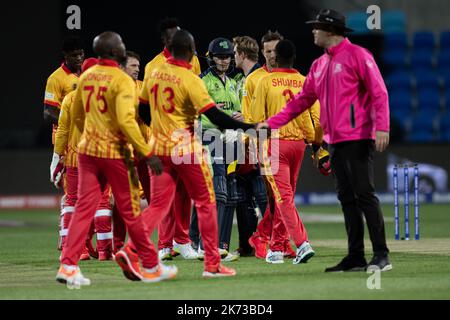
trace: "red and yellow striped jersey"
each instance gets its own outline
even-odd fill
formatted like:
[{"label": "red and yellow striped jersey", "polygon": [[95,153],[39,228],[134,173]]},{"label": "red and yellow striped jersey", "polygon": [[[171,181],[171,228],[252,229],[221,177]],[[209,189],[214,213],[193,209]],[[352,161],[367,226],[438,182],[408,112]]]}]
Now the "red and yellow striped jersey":
[{"label": "red and yellow striped jersey", "polygon": [[[296,69],[276,68],[270,73],[260,79],[257,85],[252,99],[251,112],[252,121],[257,122],[262,122],[281,111],[288,101],[290,101],[295,95],[301,91],[305,78]],[[317,120],[313,125],[312,119],[319,119],[320,106],[317,100],[311,109],[311,115],[309,111],[304,112],[286,125],[279,129],[279,138],[289,140],[301,140],[305,139],[309,142],[316,142],[316,130],[321,131],[321,129],[314,127],[321,127]]]},{"label": "red and yellow striped jersey", "polygon": [[265,64],[263,67],[259,68],[250,74],[245,80],[244,85],[244,89],[242,95],[241,111],[245,121],[249,123],[252,123],[251,113],[250,106],[251,108],[252,98],[257,84],[262,77],[266,76],[269,72]]},{"label": "red and yellow striped jersey", "polygon": [[73,91],[67,94],[62,103],[58,126],[55,137],[54,152],[60,155],[65,155],[65,165],[69,167],[77,167],[77,146],[80,140],[81,134],[79,128],[75,125],[73,111],[73,102],[75,98],[76,91]]},{"label": "red and yellow striped jersey", "polygon": [[[172,58],[172,56],[170,52],[167,48],[163,48],[165,49],[149,62],[147,64],[145,67],[144,80],[145,82],[145,80],[153,69],[160,66],[165,63],[168,59]],[[191,66],[192,66],[191,70],[195,75],[199,75],[201,74],[201,70],[199,61],[197,56],[195,55],[194,55],[190,62]]]},{"label": "red and yellow striped jersey", "polygon": [[63,100],[66,95],[70,92],[76,89],[78,81],[78,76],[70,71],[64,63],[48,77],[46,85],[44,100],[44,104],[46,104],[60,108]]},{"label": "red and yellow striped jersey", "polygon": [[79,128],[84,128],[78,148],[78,153],[100,158],[117,159],[128,158],[131,152],[129,146],[130,142],[140,155],[150,156],[150,149],[143,138],[136,120],[136,88],[132,78],[120,69],[116,61],[103,59],[98,64],[92,67],[81,75],[73,106],[74,112],[74,120]]},{"label": "red and yellow striped jersey", "polygon": [[152,70],[144,82],[143,88],[140,97],[141,103],[150,105],[151,115],[151,134],[149,143],[154,154],[170,156],[174,154],[183,155],[188,153],[192,153],[198,150],[202,150],[201,143],[194,135],[194,121],[198,118],[199,114],[214,106],[215,104],[209,94],[203,81],[191,71],[191,65],[183,61],[169,58],[166,63]]}]

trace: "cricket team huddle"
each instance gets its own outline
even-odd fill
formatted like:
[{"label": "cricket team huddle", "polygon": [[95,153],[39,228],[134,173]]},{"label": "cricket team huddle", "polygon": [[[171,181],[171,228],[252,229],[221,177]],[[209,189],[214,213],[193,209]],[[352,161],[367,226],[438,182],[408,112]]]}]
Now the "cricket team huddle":
[{"label": "cricket team huddle", "polygon": [[[284,258],[292,258],[294,264],[306,263],[315,253],[309,242],[306,229],[299,216],[294,201],[297,181],[307,146],[311,146],[312,163],[324,176],[331,175],[330,157],[326,148],[329,132],[321,126],[319,98],[309,96],[309,106],[301,111],[286,111],[285,106],[295,102],[307,79],[294,68],[297,48],[278,32],[269,31],[263,35],[260,43],[248,36],[237,36],[232,39],[216,38],[210,42],[206,56],[208,68],[201,73],[193,36],[187,31],[180,28],[176,18],[164,18],[159,25],[164,50],[145,65],[144,80],[139,81],[140,55],[126,49],[120,35],[110,31],[99,34],[93,41],[93,50],[97,57],[84,59],[83,45],[77,37],[67,37],[63,44],[64,63],[47,79],[44,102],[44,118],[53,124],[54,153],[50,167],[50,180],[58,188],[64,189],[61,210],[58,249],[62,250],[56,280],[72,289],[92,284],[78,268],[78,260],[115,260],[128,280],[152,283],[177,277],[177,266],[162,263],[176,256],[204,261],[203,278],[236,276],[236,270],[222,263],[237,261],[242,256],[254,256],[273,264],[284,263]],[[239,246],[233,253],[230,247],[233,221],[235,211],[238,224]],[[154,230],[158,231],[157,248],[150,238]],[[255,157],[252,146],[258,144],[264,147]],[[141,213],[141,199],[145,199],[148,205]],[[264,57],[265,65],[258,64],[260,51]],[[91,242],[96,234],[96,246]],[[173,161],[182,157],[184,161]]]}]

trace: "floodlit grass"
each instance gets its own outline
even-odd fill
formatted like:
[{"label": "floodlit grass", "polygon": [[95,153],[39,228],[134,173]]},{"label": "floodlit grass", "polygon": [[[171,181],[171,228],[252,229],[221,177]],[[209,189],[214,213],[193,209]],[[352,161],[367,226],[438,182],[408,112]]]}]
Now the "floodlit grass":
[{"label": "floodlit grass", "polygon": [[[101,262],[96,260],[82,261],[80,265],[84,275],[92,280],[92,285],[81,290],[70,290],[54,280],[59,263],[58,259],[60,252],[56,250],[58,213],[45,211],[0,211],[0,299],[208,299],[424,299],[450,299],[450,205],[422,205],[421,210],[421,241],[393,241],[392,207],[385,206],[386,229],[394,270],[381,274],[380,289],[368,290],[367,283],[370,274],[363,272],[326,274],[323,269],[338,262],[346,254],[346,240],[343,222],[307,219],[319,215],[341,217],[339,206],[304,207],[300,209],[316,254],[307,264],[293,265],[291,259],[280,265],[270,265],[253,257],[226,264],[237,268],[238,275],[234,278],[202,279],[203,262],[197,261],[186,261],[178,257],[167,264],[176,264],[180,270],[176,280],[152,284],[131,282],[124,278],[118,266],[113,261]],[[366,241],[367,259],[371,258],[370,241]],[[234,249],[237,241],[237,228],[233,231]]]}]

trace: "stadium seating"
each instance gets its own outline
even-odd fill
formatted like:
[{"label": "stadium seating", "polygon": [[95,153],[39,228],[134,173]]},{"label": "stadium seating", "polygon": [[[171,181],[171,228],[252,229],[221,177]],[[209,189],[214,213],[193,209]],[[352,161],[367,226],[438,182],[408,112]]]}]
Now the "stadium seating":
[{"label": "stadium seating", "polygon": [[389,11],[385,10],[387,11],[383,11],[382,16],[382,29],[385,33],[400,32],[404,32],[406,29],[406,14],[402,11],[391,10]]},{"label": "stadium seating", "polygon": [[391,118],[402,125],[407,140],[413,142],[440,141],[450,141],[450,83],[450,30],[442,32],[439,36],[439,44],[434,33],[427,30],[422,30],[409,34],[405,33],[405,29],[388,33],[384,28],[384,49],[382,57],[384,64],[384,73],[389,95]]},{"label": "stadium seating", "polygon": [[365,12],[357,11],[356,12],[352,12],[348,13],[346,21],[348,27],[354,30],[353,34],[364,34],[369,32],[369,30],[366,25],[367,21],[367,16]]},{"label": "stadium seating", "polygon": [[420,50],[427,49],[431,51],[436,47],[436,43],[434,38],[434,34],[430,31],[416,31],[413,36],[413,50]]},{"label": "stadium seating", "polygon": [[407,50],[409,46],[408,43],[407,34],[404,32],[396,32],[386,33],[386,29],[385,31],[384,39],[384,48],[385,52],[393,51],[398,50]]},{"label": "stadium seating", "polygon": [[414,49],[414,50],[411,55],[411,65],[413,69],[426,70],[431,70],[433,67],[433,51],[428,48],[424,49]]},{"label": "stadium seating", "polygon": [[400,90],[398,89],[410,90],[412,86],[412,78],[410,73],[406,71],[402,70],[392,73],[387,77],[386,84],[388,86],[389,90]]},{"label": "stadium seating", "polygon": [[430,71],[419,72],[415,73],[415,80],[416,86],[418,91],[422,91],[426,89],[429,89],[439,91],[440,87],[440,84],[438,74],[430,70]]},{"label": "stadium seating", "polygon": [[440,118],[439,124],[440,140],[449,142],[450,140],[450,112],[447,112],[444,116]]},{"label": "stadium seating", "polygon": [[422,142],[433,141],[435,138],[435,123],[436,113],[429,112],[428,110],[423,110],[413,117],[411,124],[410,134],[408,136],[408,140],[411,142]]},{"label": "stadium seating", "polygon": [[440,49],[443,51],[450,51],[450,30],[449,30],[441,33],[440,38]]},{"label": "stadium seating", "polygon": [[406,68],[408,64],[408,58],[407,60],[406,50],[398,49],[386,52],[383,56],[383,61],[386,66],[392,71],[397,70],[402,70]]},{"label": "stadium seating", "polygon": [[424,89],[419,91],[418,91],[417,95],[418,101],[418,110],[422,111],[439,112],[440,110],[440,94],[438,90],[430,89]]}]

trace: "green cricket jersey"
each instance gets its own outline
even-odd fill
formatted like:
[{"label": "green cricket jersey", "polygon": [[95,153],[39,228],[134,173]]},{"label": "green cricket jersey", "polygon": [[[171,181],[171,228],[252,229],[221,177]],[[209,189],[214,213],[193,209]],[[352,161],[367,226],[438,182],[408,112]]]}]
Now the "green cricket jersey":
[{"label": "green cricket jersey", "polygon": [[[234,111],[241,111],[240,101],[239,94],[237,86],[236,81],[226,76],[225,84],[211,67],[204,72],[200,76],[204,82],[209,93],[213,100],[217,105],[224,104],[220,109],[231,116]],[[201,119],[202,129],[205,130],[215,128],[217,128],[217,126],[210,122],[208,118],[202,115]]]}]

